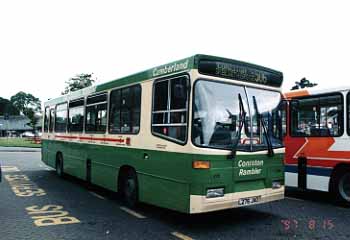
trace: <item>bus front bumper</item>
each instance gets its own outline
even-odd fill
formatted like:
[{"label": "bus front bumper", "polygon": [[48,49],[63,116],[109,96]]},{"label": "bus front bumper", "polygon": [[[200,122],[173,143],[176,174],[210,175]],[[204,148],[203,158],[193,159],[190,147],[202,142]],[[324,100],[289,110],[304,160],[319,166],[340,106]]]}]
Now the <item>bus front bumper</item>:
[{"label": "bus front bumper", "polygon": [[[209,212],[214,211],[233,208],[248,206],[257,204],[270,202],[273,201],[280,200],[284,198],[284,193],[285,189],[283,185],[281,188],[275,189],[269,188],[257,190],[241,192],[231,193],[226,194],[222,197],[212,198],[206,198],[206,196],[196,195],[190,195],[190,214]],[[253,197],[258,197],[258,202],[253,203],[249,205],[240,205],[238,200],[243,199],[250,198]]]}]

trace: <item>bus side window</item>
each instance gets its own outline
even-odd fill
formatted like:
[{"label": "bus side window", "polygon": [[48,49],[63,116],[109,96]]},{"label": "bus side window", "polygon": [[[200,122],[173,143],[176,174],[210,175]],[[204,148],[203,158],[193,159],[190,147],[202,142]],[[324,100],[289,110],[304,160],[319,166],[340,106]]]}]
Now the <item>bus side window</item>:
[{"label": "bus side window", "polygon": [[347,132],[350,137],[350,93],[349,91],[346,98],[347,118]]},{"label": "bus side window", "polygon": [[320,97],[320,136],[341,136],[343,133],[343,106],[342,95],[338,94],[334,95],[328,96],[324,96]]},{"label": "bus side window", "polygon": [[50,113],[49,126],[49,132],[52,133],[53,131],[54,124],[54,120],[55,110],[54,109],[50,109]]},{"label": "bus side window", "polygon": [[130,133],[131,131],[131,116],[132,100],[132,96],[131,89],[129,88],[123,88],[121,92],[121,132],[124,133]]},{"label": "bus side window", "polygon": [[55,132],[66,132],[67,128],[67,103],[63,103],[56,106],[55,117]]},{"label": "bus side window", "polygon": [[188,77],[184,76],[174,78],[165,80],[160,80],[154,83],[153,98],[152,121],[152,132],[158,135],[180,142],[185,142],[187,135],[188,102]]},{"label": "bus side window", "polygon": [[121,90],[119,89],[115,90],[113,90],[110,95],[110,104],[109,123],[109,132],[112,133],[120,133],[121,129],[120,123],[121,124],[120,114],[121,94]]},{"label": "bus side window", "polygon": [[86,110],[86,119],[85,130],[86,132],[99,133],[104,133],[106,132],[107,122],[107,94],[105,93],[101,93],[103,94],[99,94],[91,96],[90,95],[87,99]]},{"label": "bus side window", "polygon": [[71,132],[81,132],[83,131],[84,113],[84,99],[77,99],[79,100],[74,100],[69,103],[69,120],[68,131]]},{"label": "bus side window", "polygon": [[138,134],[140,127],[141,93],[141,85],[133,86],[121,89],[113,90],[110,95],[109,130],[110,133],[118,133],[127,134],[127,133],[134,134]]},{"label": "bus side window", "polygon": [[47,107],[45,108],[44,119],[44,131],[42,132],[48,132],[49,127],[50,111],[49,107]]},{"label": "bus side window", "polygon": [[318,107],[319,107],[319,98],[308,98],[304,99],[295,100],[291,101],[291,124],[292,136],[314,136],[318,135],[319,115]]},{"label": "bus side window", "polygon": [[287,129],[286,115],[287,107],[287,101],[282,100],[276,109],[272,111],[272,132],[274,137],[281,140],[285,137]]},{"label": "bus side window", "polygon": [[337,94],[316,97],[294,100],[291,101],[291,130],[292,136],[341,136],[343,133],[343,104],[342,95],[337,93]]}]

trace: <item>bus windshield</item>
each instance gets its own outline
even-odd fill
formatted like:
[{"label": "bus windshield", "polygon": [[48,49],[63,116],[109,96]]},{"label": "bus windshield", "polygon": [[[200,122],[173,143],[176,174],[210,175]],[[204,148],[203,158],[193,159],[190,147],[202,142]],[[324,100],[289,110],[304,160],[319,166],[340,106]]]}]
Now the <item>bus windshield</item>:
[{"label": "bus windshield", "polygon": [[[224,149],[232,149],[236,144],[237,150],[246,151],[256,151],[268,149],[268,143],[273,148],[283,147],[282,142],[284,128],[281,124],[285,118],[285,113],[280,106],[281,95],[279,92],[248,87],[235,85],[227,83],[204,80],[200,80],[195,84],[194,99],[193,130],[192,135],[193,143],[197,146]],[[243,124],[240,131],[240,125]]]}]

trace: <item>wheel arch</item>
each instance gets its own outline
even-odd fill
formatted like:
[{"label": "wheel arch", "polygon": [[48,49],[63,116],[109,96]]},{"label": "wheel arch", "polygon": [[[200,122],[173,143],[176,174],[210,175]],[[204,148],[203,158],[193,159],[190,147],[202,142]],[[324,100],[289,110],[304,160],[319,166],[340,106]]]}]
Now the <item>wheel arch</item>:
[{"label": "wheel arch", "polygon": [[121,180],[125,175],[128,171],[134,171],[137,177],[137,173],[135,168],[129,165],[122,165],[119,169],[117,177],[117,191],[120,192],[121,188],[121,182],[122,182]]},{"label": "wheel arch", "polygon": [[56,153],[55,162],[55,166],[57,166],[57,162],[59,158],[59,156],[61,156],[62,164],[63,162],[63,153],[61,151],[57,151]]},{"label": "wheel arch", "polygon": [[329,192],[333,192],[334,190],[334,185],[337,178],[338,174],[342,173],[342,172],[347,170],[350,171],[350,163],[346,163],[342,162],[343,163],[339,163],[334,167],[330,176],[329,191]]}]

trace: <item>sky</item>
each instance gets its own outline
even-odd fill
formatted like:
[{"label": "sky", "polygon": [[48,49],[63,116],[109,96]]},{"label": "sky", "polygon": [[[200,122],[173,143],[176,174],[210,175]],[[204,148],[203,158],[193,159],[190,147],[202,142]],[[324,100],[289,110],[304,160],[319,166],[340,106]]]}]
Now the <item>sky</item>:
[{"label": "sky", "polygon": [[192,1],[186,0],[164,1],[116,1],[62,0],[58,1],[20,0],[2,0],[0,4],[0,97],[8,98],[20,91],[29,92],[43,101],[59,96],[65,87],[65,81],[79,73],[92,73],[98,84],[200,53],[224,57],[250,62],[281,71],[284,75],[283,91],[289,90],[299,80],[304,77],[324,88],[348,85],[347,71],[349,67],[350,47],[350,2],[338,0],[329,1],[297,0],[290,1],[272,0],[241,0]]}]

